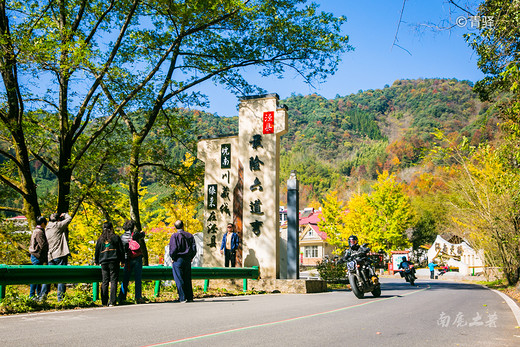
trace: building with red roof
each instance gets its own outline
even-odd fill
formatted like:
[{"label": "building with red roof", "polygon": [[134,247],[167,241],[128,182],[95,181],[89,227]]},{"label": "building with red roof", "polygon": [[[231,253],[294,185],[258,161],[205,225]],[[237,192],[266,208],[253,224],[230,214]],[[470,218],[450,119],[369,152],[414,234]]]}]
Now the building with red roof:
[{"label": "building with red roof", "polygon": [[303,265],[314,266],[317,262],[322,260],[324,256],[332,257],[332,252],[334,248],[327,243],[327,233],[320,231],[318,224],[321,219],[322,211],[311,208],[307,208],[300,214],[299,221],[299,231],[300,237],[299,241],[300,251],[300,264]]}]

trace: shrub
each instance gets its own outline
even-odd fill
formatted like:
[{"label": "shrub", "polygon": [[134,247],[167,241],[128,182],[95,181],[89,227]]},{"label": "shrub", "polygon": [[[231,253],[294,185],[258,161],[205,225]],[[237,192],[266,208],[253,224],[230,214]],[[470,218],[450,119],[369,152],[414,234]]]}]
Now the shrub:
[{"label": "shrub", "polygon": [[323,260],[318,262],[316,268],[322,280],[329,281],[337,281],[342,280],[346,278],[346,264],[341,264],[334,261]]}]

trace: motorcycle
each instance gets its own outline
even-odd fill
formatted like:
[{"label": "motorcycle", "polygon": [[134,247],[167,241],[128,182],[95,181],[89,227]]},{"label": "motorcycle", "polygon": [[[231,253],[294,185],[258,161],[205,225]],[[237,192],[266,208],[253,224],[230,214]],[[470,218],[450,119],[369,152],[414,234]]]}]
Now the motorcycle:
[{"label": "motorcycle", "polygon": [[363,244],[357,252],[351,254],[347,261],[347,269],[349,282],[353,293],[354,293],[357,298],[362,299],[365,293],[371,292],[374,297],[379,297],[381,294],[381,287],[378,276],[376,275],[375,270],[370,259],[367,254],[370,248],[366,248],[367,244]]},{"label": "motorcycle", "polygon": [[415,277],[412,266],[408,266],[408,265],[402,270],[401,277],[405,277],[406,282],[409,282],[413,287],[415,284]]}]

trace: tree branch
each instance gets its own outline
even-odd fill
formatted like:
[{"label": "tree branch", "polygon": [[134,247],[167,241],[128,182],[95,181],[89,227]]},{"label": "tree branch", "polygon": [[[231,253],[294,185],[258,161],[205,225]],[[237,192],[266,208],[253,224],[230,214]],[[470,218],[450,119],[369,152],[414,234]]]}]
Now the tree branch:
[{"label": "tree branch", "polygon": [[0,181],[1,181],[19,194],[25,197],[26,196],[27,196],[26,192],[17,185],[16,182],[13,181],[9,178],[3,175],[0,175]]},{"label": "tree branch", "polygon": [[19,214],[23,214],[24,212],[24,210],[19,208],[4,206],[0,206],[0,211],[13,212],[15,212]]}]

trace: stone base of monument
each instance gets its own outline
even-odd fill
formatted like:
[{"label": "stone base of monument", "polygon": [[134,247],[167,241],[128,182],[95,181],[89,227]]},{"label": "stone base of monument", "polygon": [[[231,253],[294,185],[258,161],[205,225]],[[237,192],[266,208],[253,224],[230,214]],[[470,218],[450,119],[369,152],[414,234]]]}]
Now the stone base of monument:
[{"label": "stone base of monument", "polygon": [[[319,280],[297,279],[262,279],[258,280],[247,280],[247,290],[271,293],[284,293],[297,294],[312,293],[325,292],[328,290],[326,281]],[[209,279],[208,290],[213,290],[224,289],[230,291],[243,291],[243,280],[239,279]],[[193,280],[193,285],[204,287],[204,280]]]}]

